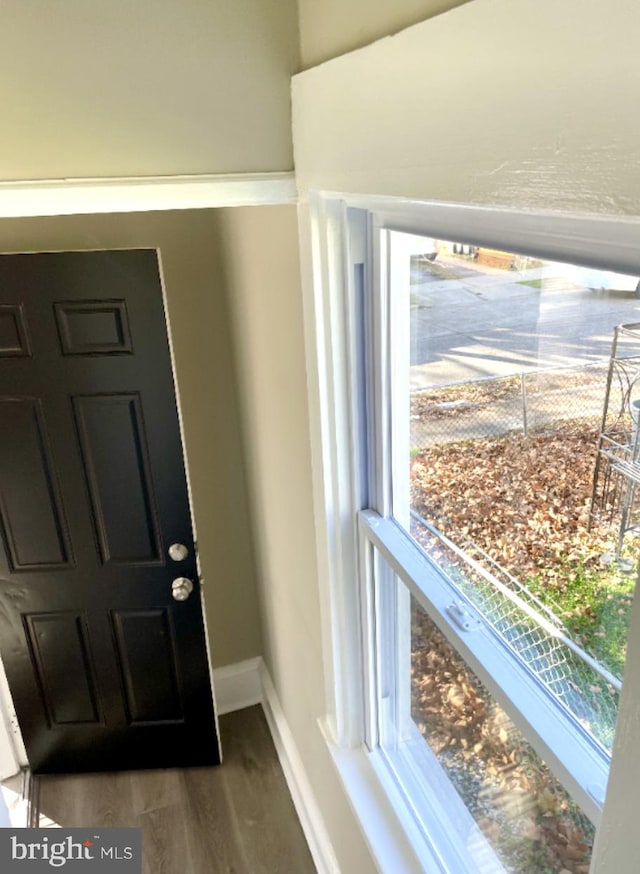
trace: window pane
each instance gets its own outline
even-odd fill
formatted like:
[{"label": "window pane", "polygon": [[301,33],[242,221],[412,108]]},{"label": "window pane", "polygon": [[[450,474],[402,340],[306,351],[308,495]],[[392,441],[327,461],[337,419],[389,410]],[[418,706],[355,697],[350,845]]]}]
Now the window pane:
[{"label": "window pane", "polygon": [[619,682],[575,644],[561,620],[523,584],[486,559],[471,541],[462,540],[463,550],[423,520],[412,519],[412,534],[429,555],[436,561],[463,594],[471,601],[500,639],[520,662],[524,665],[567,711],[581,728],[608,750],[613,744],[619,697]]},{"label": "window pane", "polygon": [[559,874],[588,874],[594,831],[592,825],[529,745],[524,737],[413,598],[411,608],[411,710],[413,719],[473,818],[495,851],[506,870],[515,874]]},{"label": "window pane", "polygon": [[392,302],[406,301],[407,320],[397,319],[395,360],[402,370],[394,375],[394,454],[406,460],[394,487],[394,513],[509,643],[606,751],[611,749],[626,648],[627,627],[635,585],[640,524],[640,341],[638,277],[562,264],[458,243],[394,234],[392,239],[410,266],[410,289],[392,288]]}]

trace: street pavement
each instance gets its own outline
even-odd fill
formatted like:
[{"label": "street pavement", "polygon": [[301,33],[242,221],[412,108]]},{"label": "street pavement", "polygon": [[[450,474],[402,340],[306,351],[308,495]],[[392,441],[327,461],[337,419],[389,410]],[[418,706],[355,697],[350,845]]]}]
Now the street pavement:
[{"label": "street pavement", "polygon": [[460,259],[439,256],[432,267],[427,261],[412,271],[411,300],[411,363],[410,384],[412,389],[451,384],[486,377],[504,376],[554,367],[573,367],[609,358],[615,325],[640,322],[640,301],[633,293],[637,279],[550,263],[542,267],[521,271],[490,268]]}]

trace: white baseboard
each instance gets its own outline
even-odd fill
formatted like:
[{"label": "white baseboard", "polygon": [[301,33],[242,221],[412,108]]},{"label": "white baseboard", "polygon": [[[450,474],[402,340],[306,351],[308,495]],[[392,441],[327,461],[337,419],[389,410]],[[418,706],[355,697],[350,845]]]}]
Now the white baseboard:
[{"label": "white baseboard", "polygon": [[310,782],[272,681],[265,664],[261,661],[259,668],[259,673],[263,695],[262,705],[284,775],[313,859],[319,874],[340,874],[340,869]]},{"label": "white baseboard", "polygon": [[257,704],[262,705],[278,757],[302,828],[317,870],[319,874],[340,874],[340,869],[309,779],[271,678],[262,658],[258,657],[213,670],[213,680],[217,714],[221,715]]},{"label": "white baseboard", "polygon": [[258,657],[212,670],[217,715],[221,715],[251,706],[262,703],[263,695],[259,670],[262,659]]}]

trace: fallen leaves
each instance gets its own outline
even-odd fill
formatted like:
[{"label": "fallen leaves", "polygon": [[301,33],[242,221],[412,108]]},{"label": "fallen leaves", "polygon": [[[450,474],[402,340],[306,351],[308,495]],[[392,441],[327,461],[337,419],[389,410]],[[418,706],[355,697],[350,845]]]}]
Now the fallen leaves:
[{"label": "fallen leaves", "polygon": [[428,616],[413,601],[412,623],[412,716],[484,834],[499,854],[506,869],[516,874],[566,870],[570,874],[587,874],[593,833],[590,825],[569,799],[562,787],[536,755],[506,714],[487,692]]},{"label": "fallen leaves", "polygon": [[432,446],[411,460],[411,502],[414,509],[443,530],[457,531],[469,538],[509,572],[520,579],[537,576],[543,586],[562,587],[561,562],[579,561],[583,567],[596,562],[604,549],[604,539],[612,533],[608,523],[587,532],[597,433],[597,429],[582,423],[560,423],[552,433],[543,432],[526,438],[519,434]]}]

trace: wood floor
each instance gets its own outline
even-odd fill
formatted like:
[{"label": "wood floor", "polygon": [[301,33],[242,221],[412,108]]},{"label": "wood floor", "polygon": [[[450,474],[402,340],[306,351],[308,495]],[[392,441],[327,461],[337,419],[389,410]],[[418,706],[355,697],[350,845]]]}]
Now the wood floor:
[{"label": "wood floor", "polygon": [[143,874],[313,874],[315,869],[290,797],[261,708],[252,707],[220,717],[220,729],[225,763],[217,768],[211,768],[42,777],[39,781],[40,825],[55,824],[65,827],[106,826],[137,826],[143,829]]}]

